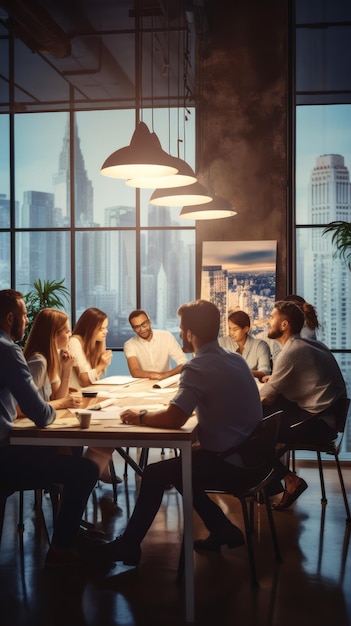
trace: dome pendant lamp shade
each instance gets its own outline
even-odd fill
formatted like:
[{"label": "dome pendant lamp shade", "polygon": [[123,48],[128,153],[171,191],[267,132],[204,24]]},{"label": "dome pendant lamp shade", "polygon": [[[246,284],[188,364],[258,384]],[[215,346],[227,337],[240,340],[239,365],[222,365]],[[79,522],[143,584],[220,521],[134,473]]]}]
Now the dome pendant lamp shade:
[{"label": "dome pendant lamp shade", "polygon": [[126,181],[126,185],[132,187],[136,187],[149,189],[162,188],[174,188],[189,185],[197,181],[196,175],[190,166],[182,159],[175,157],[171,157],[175,167],[178,169],[178,173],[170,176],[154,177],[141,177],[129,179]]},{"label": "dome pendant lamp shade", "polygon": [[177,169],[172,162],[173,158],[163,150],[156,134],[150,132],[145,123],[139,122],[130,142],[129,146],[121,148],[110,155],[103,164],[100,170],[101,174],[115,178],[130,179],[135,177],[158,176],[169,176],[177,173]]},{"label": "dome pendant lamp shade", "polygon": [[207,192],[204,186],[197,182],[177,188],[156,189],[151,196],[149,202],[151,205],[160,206],[178,206],[204,204],[209,202],[213,199]]},{"label": "dome pendant lamp shade", "polygon": [[211,202],[201,206],[197,205],[183,207],[180,213],[180,217],[186,219],[198,220],[215,219],[219,219],[229,217],[237,214],[232,204],[223,198],[216,196],[214,196]]}]

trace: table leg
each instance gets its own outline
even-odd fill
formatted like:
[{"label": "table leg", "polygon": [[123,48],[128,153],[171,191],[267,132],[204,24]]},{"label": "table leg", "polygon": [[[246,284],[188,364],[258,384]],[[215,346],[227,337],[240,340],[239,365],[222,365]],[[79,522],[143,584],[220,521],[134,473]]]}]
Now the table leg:
[{"label": "table leg", "polygon": [[192,482],[191,478],[192,474],[191,454],[192,450],[191,441],[182,447],[182,452],[181,456],[182,460],[183,499],[184,538],[185,579],[186,622],[194,622],[194,616],[195,612],[194,605],[194,565],[193,542],[193,513],[192,490]]}]

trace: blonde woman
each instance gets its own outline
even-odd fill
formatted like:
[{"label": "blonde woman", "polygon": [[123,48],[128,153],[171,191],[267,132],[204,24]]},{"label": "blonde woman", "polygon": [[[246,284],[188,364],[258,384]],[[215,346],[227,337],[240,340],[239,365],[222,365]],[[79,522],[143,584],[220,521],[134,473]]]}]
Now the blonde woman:
[{"label": "blonde woman", "polygon": [[23,352],[34,381],[42,398],[57,409],[81,407],[82,397],[77,389],[70,389],[70,377],[73,365],[73,358],[67,348],[71,333],[68,315],[59,309],[44,308],[37,314],[26,343]]},{"label": "blonde woman", "polygon": [[112,350],[106,350],[106,337],[108,330],[108,317],[104,312],[96,308],[88,308],[82,314],[73,329],[69,344],[69,351],[74,359],[74,365],[71,374],[71,385],[79,388],[88,386],[97,381],[104,373],[111,361],[112,355]]}]

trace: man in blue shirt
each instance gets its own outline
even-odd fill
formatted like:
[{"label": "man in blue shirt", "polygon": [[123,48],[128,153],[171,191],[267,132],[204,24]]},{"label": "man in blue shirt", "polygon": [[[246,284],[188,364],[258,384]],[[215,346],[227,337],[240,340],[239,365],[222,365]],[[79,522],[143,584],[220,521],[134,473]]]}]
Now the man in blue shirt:
[{"label": "man in blue shirt", "polygon": [[15,342],[21,340],[28,321],[26,307],[21,293],[11,289],[0,290],[0,474],[2,483],[12,485],[19,489],[28,485],[48,487],[54,484],[63,485],[62,494],[58,516],[54,522],[54,528],[51,545],[46,558],[46,565],[67,565],[78,557],[72,549],[77,537],[83,512],[88,498],[98,479],[98,466],[87,458],[58,454],[55,448],[48,447],[22,446],[10,445],[9,440],[13,423],[17,416],[17,407],[40,428],[45,427],[55,421],[55,409],[42,399],[34,383],[21,349]]},{"label": "man in blue shirt", "polygon": [[[124,411],[121,415],[122,421],[129,424],[142,424],[151,427],[180,428],[196,410],[198,421],[198,434],[199,446],[194,447],[192,462],[193,488],[193,504],[210,533],[207,539],[195,541],[195,549],[218,551],[223,544],[231,548],[243,545],[244,539],[241,530],[231,523],[218,505],[204,491],[213,488],[244,488],[255,483],[260,477],[257,470],[253,471],[243,468],[240,455],[232,452],[226,456],[220,454],[239,446],[252,432],[262,417],[262,408],[256,383],[246,362],[239,354],[229,352],[220,347],[217,340],[220,322],[220,314],[216,305],[204,300],[198,300],[181,306],[178,312],[180,319],[180,333],[184,352],[194,353],[194,357],[183,365],[178,392],[166,409],[158,411]],[[175,458],[148,465],[144,471],[140,491],[133,514],[122,537],[96,548],[89,554],[104,563],[122,560],[127,565],[137,565],[141,556],[140,545],[160,506],[165,487],[172,483],[180,493],[182,489],[181,458]]]}]

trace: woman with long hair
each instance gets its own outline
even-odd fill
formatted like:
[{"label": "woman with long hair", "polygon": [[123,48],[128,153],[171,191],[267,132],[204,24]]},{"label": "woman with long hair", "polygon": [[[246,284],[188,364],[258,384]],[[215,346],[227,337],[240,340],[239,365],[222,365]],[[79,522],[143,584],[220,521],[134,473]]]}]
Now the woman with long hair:
[{"label": "woman with long hair", "polygon": [[107,367],[111,363],[112,354],[112,350],[106,350],[106,337],[108,330],[108,317],[104,312],[97,308],[91,307],[84,311],[73,328],[72,335],[69,342],[69,350],[74,359],[74,365],[71,374],[71,385],[77,387],[86,387],[97,381],[104,374]]},{"label": "woman with long hair", "polygon": [[294,294],[290,294],[283,299],[286,301],[290,301],[296,304],[303,311],[305,320],[303,328],[301,329],[300,336],[303,338],[316,340],[317,338],[316,331],[320,328],[320,324],[317,315],[316,310],[312,304],[306,302],[304,298],[298,295]]},{"label": "woman with long hair", "polygon": [[[73,328],[72,335],[69,342],[69,350],[74,359],[74,363],[71,374],[71,386],[86,387],[97,381],[104,374],[107,367],[111,363],[112,354],[112,350],[106,350],[106,337],[108,330],[108,317],[104,312],[97,308],[91,307],[84,311]],[[109,463],[112,459],[113,449],[103,448],[92,448],[88,447],[84,454],[99,466],[100,472],[100,479],[104,482],[111,482],[111,478],[109,468]],[[117,482],[122,482],[122,479],[116,476]]]},{"label": "woman with long hair", "polygon": [[48,402],[57,409],[81,407],[82,398],[77,389],[70,390],[70,377],[73,365],[73,358],[67,348],[71,333],[68,315],[64,312],[58,309],[45,308],[40,310],[35,319],[23,351],[34,381],[43,399]]}]

